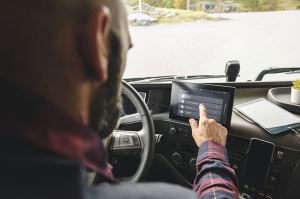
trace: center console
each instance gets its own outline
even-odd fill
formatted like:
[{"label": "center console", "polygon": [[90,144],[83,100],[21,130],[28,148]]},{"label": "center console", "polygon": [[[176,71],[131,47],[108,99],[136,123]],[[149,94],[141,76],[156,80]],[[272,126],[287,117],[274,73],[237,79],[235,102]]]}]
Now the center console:
[{"label": "center console", "polygon": [[[229,134],[227,140],[227,146],[229,162],[231,166],[235,171],[238,179],[240,193],[242,198],[254,198],[263,199],[279,198],[280,188],[284,186],[280,183],[282,178],[287,178],[289,171],[284,172],[283,169],[289,166],[283,160],[290,157],[289,150],[276,146],[271,143],[255,139],[251,140]],[[169,128],[168,136],[172,141],[171,148],[168,153],[167,157],[174,166],[188,177],[191,183],[195,173],[195,167],[197,155],[197,148],[194,143],[189,125],[185,123],[173,121],[168,122],[168,130]]]}]

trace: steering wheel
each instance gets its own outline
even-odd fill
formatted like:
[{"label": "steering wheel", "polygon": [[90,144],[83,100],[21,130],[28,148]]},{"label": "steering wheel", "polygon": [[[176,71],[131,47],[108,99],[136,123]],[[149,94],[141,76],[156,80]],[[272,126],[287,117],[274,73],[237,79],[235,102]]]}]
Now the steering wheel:
[{"label": "steering wheel", "polygon": [[146,104],[138,92],[130,85],[127,82],[123,81],[122,88],[122,94],[128,98],[136,108],[143,126],[140,131],[133,131],[115,130],[112,135],[110,142],[108,145],[108,154],[117,154],[123,156],[140,155],[141,159],[140,164],[137,170],[133,176],[122,179],[122,181],[131,182],[135,182],[142,181],[148,175],[151,165],[154,152],[155,142],[155,133],[153,121],[152,117],[148,108]]}]

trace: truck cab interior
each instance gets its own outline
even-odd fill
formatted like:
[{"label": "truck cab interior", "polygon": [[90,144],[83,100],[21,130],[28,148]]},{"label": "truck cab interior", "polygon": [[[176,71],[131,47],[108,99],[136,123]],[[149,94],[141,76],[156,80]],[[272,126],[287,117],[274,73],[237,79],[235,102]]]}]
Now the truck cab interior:
[{"label": "truck cab interior", "polygon": [[[123,84],[123,107],[118,129],[114,133],[108,144],[109,160],[114,169],[114,175],[124,181],[138,182],[136,181],[163,182],[178,184],[191,189],[196,172],[195,167],[198,149],[192,137],[191,130],[187,118],[197,118],[197,103],[203,103],[211,109],[208,115],[229,129],[226,146],[230,165],[236,173],[240,198],[276,199],[299,198],[300,168],[300,133],[297,122],[300,114],[299,104],[291,101],[292,82],[299,79],[299,57],[295,54],[299,50],[299,40],[296,34],[300,33],[296,25],[296,20],[300,16],[298,11],[287,11],[281,7],[267,9],[263,8],[249,8],[245,13],[246,1],[234,1],[242,4],[235,4],[236,10],[228,13],[224,11],[203,10],[215,20],[204,20],[180,21],[181,13],[151,1],[139,3],[128,1],[130,29],[134,47],[129,53]],[[243,112],[245,106],[263,101],[266,105],[248,107],[248,111],[256,114],[248,115]],[[153,12],[162,13],[167,11],[168,16],[159,16],[153,21]],[[187,12],[195,14],[198,10],[194,7],[182,8]],[[296,122],[292,125],[282,126],[282,121],[291,122],[290,115]],[[219,5],[213,1],[208,5],[212,9]],[[275,128],[262,124],[270,121]],[[222,1],[224,6],[230,6],[227,1]],[[151,16],[152,20],[148,20],[145,16]],[[277,112],[278,107],[285,112]],[[199,5],[192,2],[193,6]],[[279,5],[288,1],[282,1]]]},{"label": "truck cab interior", "polygon": [[195,144],[188,120],[190,118],[199,119],[198,104],[203,104],[208,110],[208,116],[227,128],[228,133],[226,146],[230,167],[234,169],[237,179],[240,199],[293,199],[300,198],[300,39],[300,10],[300,0],[161,0],[127,0],[128,16],[133,47],[129,52],[122,84],[122,108],[117,127],[110,136],[104,141],[108,155],[108,161],[113,167],[113,175],[122,182],[164,182],[178,185],[192,189],[196,171],[196,164],[199,147]]},{"label": "truck cab interior", "polygon": [[[170,118],[172,91],[172,82],[166,83],[130,83],[124,83],[123,117],[121,117],[119,129],[115,132],[109,148],[110,160],[114,168],[114,174],[124,180],[135,181],[160,181],[177,184],[191,188],[195,175],[195,166],[198,149],[193,140],[188,122],[181,119]],[[236,111],[232,111],[226,146],[231,167],[235,170],[237,176],[241,198],[296,198],[299,194],[298,184],[300,179],[299,151],[300,142],[298,133],[290,130],[277,135],[273,135],[255,123]],[[226,82],[222,83],[210,83],[214,85],[235,87],[234,105],[261,98],[267,98],[269,90],[273,88],[290,87],[292,82]],[[145,144],[150,144],[149,139],[155,142],[152,163],[150,167],[146,162],[150,161],[147,156],[153,149]],[[150,138],[145,135],[150,129],[155,138]],[[137,155],[141,153],[141,147],[146,147],[147,153],[143,151],[141,156]],[[135,97],[129,94],[126,87],[130,88]],[[271,143],[271,151],[264,143]],[[139,137],[144,146],[137,141]],[[153,123],[153,128],[149,123]]]}]

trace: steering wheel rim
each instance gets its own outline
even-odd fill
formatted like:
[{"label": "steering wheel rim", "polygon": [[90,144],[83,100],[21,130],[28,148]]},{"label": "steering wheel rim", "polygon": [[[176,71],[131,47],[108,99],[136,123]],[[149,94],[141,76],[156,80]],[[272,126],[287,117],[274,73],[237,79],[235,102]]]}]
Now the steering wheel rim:
[{"label": "steering wheel rim", "polygon": [[[122,83],[122,94],[128,98],[132,103],[135,107],[140,116],[141,121],[143,126],[141,131],[133,132],[138,136],[140,140],[141,150],[141,159],[140,164],[137,170],[134,175],[129,177],[123,178],[122,182],[123,181],[135,183],[144,180],[147,175],[148,175],[151,165],[154,153],[155,141],[155,130],[153,120],[150,112],[146,104],[140,95],[130,84],[123,80]],[[117,132],[122,135],[122,132],[126,133],[127,131],[118,130],[112,134],[114,138]],[[113,146],[110,143],[109,146]]]}]

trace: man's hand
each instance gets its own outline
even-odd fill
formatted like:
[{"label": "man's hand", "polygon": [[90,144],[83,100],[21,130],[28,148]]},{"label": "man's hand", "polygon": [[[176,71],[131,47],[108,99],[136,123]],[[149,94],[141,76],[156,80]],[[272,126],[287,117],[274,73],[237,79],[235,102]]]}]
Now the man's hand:
[{"label": "man's hand", "polygon": [[227,133],[227,129],[220,124],[218,124],[215,120],[207,118],[207,113],[206,109],[203,104],[200,104],[199,108],[200,116],[199,125],[195,119],[190,119],[189,121],[192,131],[192,135],[198,147],[200,147],[200,145],[206,141],[214,141],[219,143],[225,146],[226,142]]}]

